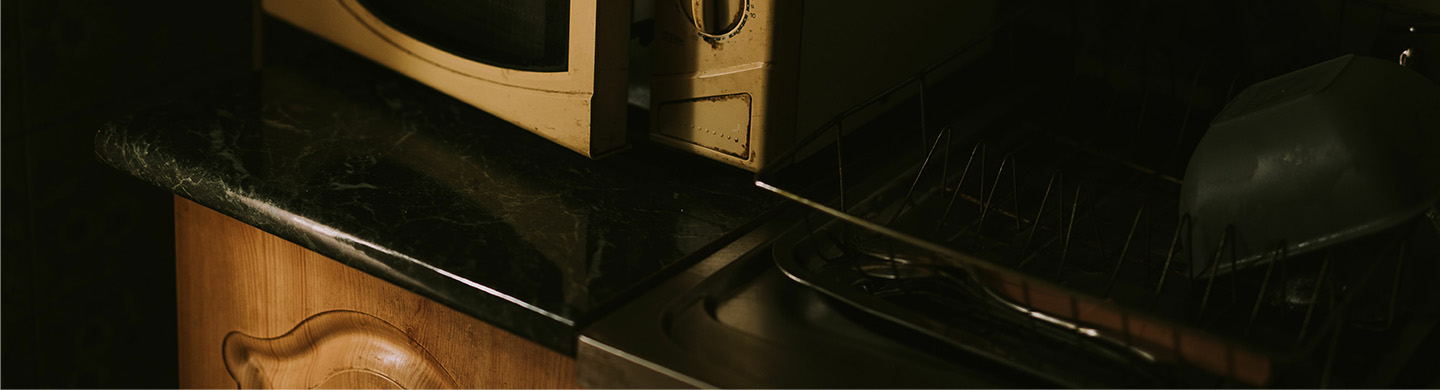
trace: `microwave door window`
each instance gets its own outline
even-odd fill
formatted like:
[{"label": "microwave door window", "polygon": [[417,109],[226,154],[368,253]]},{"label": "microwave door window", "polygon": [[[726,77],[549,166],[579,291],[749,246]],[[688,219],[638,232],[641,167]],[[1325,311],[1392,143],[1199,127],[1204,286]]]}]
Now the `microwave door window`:
[{"label": "microwave door window", "polygon": [[361,0],[360,4],[387,25],[429,45],[467,59],[509,69],[542,72],[565,72],[568,66],[568,31],[570,6],[567,0]]}]

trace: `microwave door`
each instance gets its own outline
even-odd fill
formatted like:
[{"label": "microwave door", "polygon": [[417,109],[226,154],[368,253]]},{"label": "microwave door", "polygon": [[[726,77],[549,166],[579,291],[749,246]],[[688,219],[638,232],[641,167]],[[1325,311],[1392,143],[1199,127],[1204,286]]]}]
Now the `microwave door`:
[{"label": "microwave door", "polygon": [[321,1],[263,0],[264,11],[456,98],[593,159],[625,147],[625,128],[630,2],[608,2],[601,8],[598,0],[501,0],[479,1],[435,0],[339,0]]}]

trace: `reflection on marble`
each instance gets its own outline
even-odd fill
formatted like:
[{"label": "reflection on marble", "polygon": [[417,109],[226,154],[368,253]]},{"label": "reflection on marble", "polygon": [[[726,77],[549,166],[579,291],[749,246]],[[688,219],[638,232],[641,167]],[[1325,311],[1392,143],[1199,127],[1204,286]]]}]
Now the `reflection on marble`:
[{"label": "reflection on marble", "polygon": [[576,323],[590,320],[600,307],[781,201],[753,186],[750,173],[660,148],[644,146],[595,162],[284,24],[272,21],[266,25],[266,66],[259,74],[107,124],[95,140],[100,160],[151,183],[555,349],[573,354]]}]

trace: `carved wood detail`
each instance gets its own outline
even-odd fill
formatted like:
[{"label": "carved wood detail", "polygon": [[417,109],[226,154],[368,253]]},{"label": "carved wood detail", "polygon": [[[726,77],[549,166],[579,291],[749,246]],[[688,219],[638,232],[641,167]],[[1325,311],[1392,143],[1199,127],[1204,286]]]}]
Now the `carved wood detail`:
[{"label": "carved wood detail", "polygon": [[[180,386],[184,388],[228,388],[274,386],[291,388],[332,387],[357,388],[576,388],[574,360],[508,332],[185,199],[175,199]],[[386,348],[410,359],[409,365],[353,360],[362,357],[387,356]],[[263,370],[263,374],[247,373],[251,369]]]},{"label": "carved wood detail", "polygon": [[373,387],[402,388],[458,388],[456,382],[434,357],[401,330],[379,318],[355,311],[338,310],[320,313],[303,321],[284,335],[270,338],[255,337],[236,331],[227,335],[222,348],[226,367],[240,388],[350,388]]}]

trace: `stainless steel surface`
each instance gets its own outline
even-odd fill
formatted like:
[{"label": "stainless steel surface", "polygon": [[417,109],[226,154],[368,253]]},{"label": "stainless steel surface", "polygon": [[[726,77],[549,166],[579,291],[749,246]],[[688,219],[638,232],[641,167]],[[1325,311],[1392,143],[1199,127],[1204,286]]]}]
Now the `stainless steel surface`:
[{"label": "stainless steel surface", "polygon": [[[937,92],[894,114],[912,118],[875,131],[842,132],[846,117],[837,118],[821,136],[835,139],[826,160],[796,161],[791,167],[760,172],[757,184],[835,218],[813,224],[794,259],[779,258],[783,270],[797,280],[876,315],[967,350],[994,351],[995,360],[1035,368],[1061,383],[1084,385],[1086,380],[1115,380],[1103,374],[1091,377],[1015,353],[1037,345],[1034,341],[991,346],[964,335],[981,327],[957,314],[978,311],[995,312],[996,322],[1058,330],[1069,334],[1033,332],[1035,340],[1068,340],[1074,347],[1051,350],[1070,359],[1113,360],[1118,368],[1142,371],[1152,386],[1393,386],[1398,376],[1376,377],[1370,371],[1410,372],[1409,381],[1427,381],[1423,363],[1440,357],[1437,348],[1419,348],[1417,354],[1394,354],[1398,347],[1414,344],[1436,345],[1433,331],[1406,330],[1432,322],[1440,295],[1421,275],[1437,272],[1440,236],[1413,219],[1328,249],[1304,255],[1275,251],[1269,265],[1222,277],[1202,278],[1195,264],[1216,265],[1235,257],[1227,240],[1201,251],[1188,237],[1196,222],[1176,213],[1185,165],[1206,124],[1247,82],[1246,58],[1208,57],[1179,45],[1158,44],[1145,35],[1107,35],[1119,42],[1085,42],[1085,30],[1073,35],[1084,46],[1033,35],[1036,24],[1023,24],[999,33],[994,51],[1010,55],[961,70],[975,77],[926,91],[959,91],[981,97],[940,99],[950,92]],[[1039,20],[1076,20],[1077,7],[1041,7]],[[914,305],[906,297],[940,296],[952,299]],[[1045,46],[1074,48],[1070,51],[1036,53],[1023,49]],[[1131,356],[1105,356],[1113,348],[1129,351]],[[894,263],[889,274],[868,270]],[[906,274],[943,277],[894,278]]]},{"label": "stainless steel surface", "polygon": [[[757,175],[757,183],[813,211],[758,236],[754,245],[714,256],[600,321],[584,332],[584,348],[596,357],[582,361],[582,377],[593,377],[588,383],[621,387],[623,380],[660,373],[669,380],[700,387],[1082,386],[1082,387],[1349,387],[1432,386],[1439,381],[1429,363],[1440,359],[1440,293],[1427,276],[1440,272],[1440,238],[1426,220],[1411,221],[1307,255],[1276,251],[1264,265],[1217,277],[1200,277],[1195,265],[1203,262],[1189,235],[1195,222],[1177,211],[1185,166],[1206,125],[1246,85],[1313,63],[1295,64],[1312,47],[1292,44],[1312,26],[1280,20],[1242,26],[1239,33],[1196,27],[1218,17],[1263,17],[1272,11],[1239,5],[1238,9],[1206,9],[1208,3],[1055,2],[1038,8],[1011,3],[1012,10],[1027,11],[1003,24],[983,45],[991,55],[958,65],[937,64],[929,69],[956,69],[956,79],[939,80],[923,73],[846,112],[866,112],[866,105],[885,100],[892,110],[862,129],[842,114],[804,144],[813,141],[814,159],[784,159]],[[1210,248],[1210,266],[1232,258],[1233,245]],[[915,100],[891,92],[915,88],[924,91]],[[1205,43],[1254,34],[1253,42]],[[1272,28],[1305,27],[1294,35],[1273,34]],[[588,362],[610,376],[584,374]],[[1411,17],[1393,9],[1390,18]]]},{"label": "stainless steel surface", "polygon": [[582,333],[578,364],[580,384],[592,388],[637,387],[736,387],[875,388],[1036,387],[1054,384],[955,348],[938,345],[911,331],[873,318],[785,277],[773,264],[770,244],[782,233],[806,220],[798,209],[755,230],[592,325]]}]

